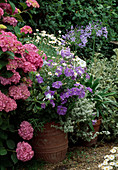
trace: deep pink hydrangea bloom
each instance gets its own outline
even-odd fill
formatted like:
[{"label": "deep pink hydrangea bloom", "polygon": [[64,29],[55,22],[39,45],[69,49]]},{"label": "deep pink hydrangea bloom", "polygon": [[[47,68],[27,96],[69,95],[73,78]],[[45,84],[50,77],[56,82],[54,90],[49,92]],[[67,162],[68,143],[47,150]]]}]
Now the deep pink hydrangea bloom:
[{"label": "deep pink hydrangea bloom", "polygon": [[16,104],[15,100],[14,100],[9,97],[8,97],[0,91],[0,111],[5,110],[7,112],[14,110],[17,108],[17,104]]},{"label": "deep pink hydrangea bloom", "polygon": [[[0,7],[3,9],[5,9],[8,14],[12,15],[12,9],[10,4],[6,3],[0,3]],[[13,15],[17,13],[18,13],[18,9],[16,7],[14,12]]]},{"label": "deep pink hydrangea bloom", "polygon": [[25,34],[30,33],[32,33],[32,28],[30,26],[26,26],[26,25],[20,29],[21,34],[23,31]]},{"label": "deep pink hydrangea bloom", "polygon": [[36,8],[39,8],[40,6],[37,2],[36,0],[27,0],[26,3],[28,7],[32,6]]},{"label": "deep pink hydrangea bloom", "polygon": [[9,24],[14,26],[15,27],[16,26],[18,21],[13,17],[12,17],[6,16],[8,17],[3,17],[3,22],[5,23],[9,23]]},{"label": "deep pink hydrangea bloom", "polygon": [[17,156],[18,160],[20,160],[24,162],[31,160],[34,155],[34,151],[32,149],[31,145],[30,145],[26,142],[22,141],[24,142],[20,142],[17,144],[16,153],[17,151]]},{"label": "deep pink hydrangea bloom", "polygon": [[30,93],[26,84],[22,83],[18,86],[14,86],[16,85],[9,87],[9,95],[15,99],[16,100],[22,99],[25,100],[30,96]]},{"label": "deep pink hydrangea bloom", "polygon": [[21,137],[25,140],[30,140],[33,136],[33,132],[34,130],[29,122],[25,121],[23,121],[20,125],[20,129],[18,129],[18,133],[20,137]]},{"label": "deep pink hydrangea bloom", "polygon": [[4,13],[4,12],[2,8],[0,6],[0,20],[2,15],[3,17]]}]

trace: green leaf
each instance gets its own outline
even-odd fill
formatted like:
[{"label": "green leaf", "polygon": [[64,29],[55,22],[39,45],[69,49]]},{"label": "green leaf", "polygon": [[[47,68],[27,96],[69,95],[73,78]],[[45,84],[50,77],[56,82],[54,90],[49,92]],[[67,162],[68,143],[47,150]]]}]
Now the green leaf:
[{"label": "green leaf", "polygon": [[0,155],[6,155],[7,154],[7,150],[3,147],[1,147],[0,150]]},{"label": "green leaf", "polygon": [[0,60],[0,69],[1,69],[8,64],[8,61],[6,61]]},{"label": "green leaf", "polygon": [[17,157],[15,153],[14,152],[11,156],[11,158],[14,164],[16,164],[18,161]]},{"label": "green leaf", "polygon": [[0,55],[4,53],[3,51],[0,51]]},{"label": "green leaf", "polygon": [[9,78],[13,76],[14,73],[11,71],[8,70],[3,73],[1,73],[1,76],[5,78]]},{"label": "green leaf", "polygon": [[18,21],[23,22],[23,19],[21,15],[19,14],[15,14],[14,16]]},{"label": "green leaf", "polygon": [[94,132],[95,131],[93,126],[92,122],[89,122],[89,125],[92,131]]},{"label": "green leaf", "polygon": [[20,3],[22,2],[19,3],[23,8],[24,11],[27,7],[26,3]]},{"label": "green leaf", "polygon": [[7,135],[5,132],[1,131],[0,132],[0,138],[6,140],[8,136]]},{"label": "green leaf", "polygon": [[5,54],[6,54],[13,57],[15,56],[13,52],[9,51],[6,51]]},{"label": "green leaf", "polygon": [[15,142],[14,141],[9,139],[9,140],[6,141],[6,143],[9,149],[14,149],[15,147]]},{"label": "green leaf", "polygon": [[11,6],[12,10],[12,14],[13,14],[15,10],[15,7],[14,2],[13,4],[10,0],[9,3]]}]

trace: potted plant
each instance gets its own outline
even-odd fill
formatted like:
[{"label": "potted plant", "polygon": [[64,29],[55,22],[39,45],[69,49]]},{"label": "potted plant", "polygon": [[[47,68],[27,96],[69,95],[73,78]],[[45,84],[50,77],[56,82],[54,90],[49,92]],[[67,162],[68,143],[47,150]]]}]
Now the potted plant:
[{"label": "potted plant", "polygon": [[[31,93],[30,97],[26,100],[25,105],[27,116],[28,122],[29,120],[32,124],[34,122],[36,128],[41,125],[43,124],[44,126],[44,131],[39,133],[37,132],[37,136],[33,138],[33,146],[35,151],[35,155],[36,155],[43,159],[49,162],[57,162],[64,159],[67,150],[68,144],[67,140],[65,140],[66,144],[64,144],[63,143],[64,147],[61,152],[57,145],[57,140],[53,141],[54,138],[62,141],[61,136],[63,136],[63,140],[67,135],[62,135],[62,130],[60,130],[59,129],[62,129],[64,131],[64,127],[62,122],[67,122],[72,110],[74,108],[76,101],[80,99],[85,97],[85,93],[88,91],[92,92],[90,88],[83,85],[84,80],[89,78],[89,76],[87,72],[86,71],[86,67],[82,68],[81,66],[77,66],[73,65],[72,60],[73,57],[71,53],[67,55],[67,53],[69,49],[65,49],[67,50],[64,50],[62,55],[63,57],[55,61],[51,60],[44,60],[44,64],[43,66],[39,71],[35,72],[31,72],[30,75],[29,75],[33,83],[32,82],[32,87],[30,89],[30,93]],[[54,129],[58,129],[59,132],[61,134],[59,138],[57,138],[54,134],[58,133],[54,131]],[[48,144],[50,144],[54,145],[53,142],[55,142],[56,143],[55,148],[57,148],[57,151]],[[51,148],[48,148],[46,152],[45,150],[41,151],[41,148],[45,149],[44,148],[48,146]],[[38,153],[36,154],[36,149],[39,145]],[[41,135],[42,137],[43,133],[44,132],[43,140],[41,140]],[[65,56],[69,56],[70,56],[69,60],[68,58],[67,60]],[[72,129],[68,129],[68,131],[66,129],[66,133],[71,130]],[[37,140],[38,133],[40,137],[39,140],[38,138]],[[46,139],[47,135],[50,139]],[[36,145],[36,141],[38,141],[37,146]],[[59,158],[61,154],[62,158]],[[62,145],[60,142],[59,143],[59,145]],[[53,133],[54,136],[52,136],[52,132]],[[37,119],[38,123],[36,124]],[[46,153],[47,152],[47,157],[45,153]],[[50,132],[51,130],[51,134],[49,134]],[[58,152],[59,149],[59,154]],[[57,160],[55,159],[58,158]]]}]

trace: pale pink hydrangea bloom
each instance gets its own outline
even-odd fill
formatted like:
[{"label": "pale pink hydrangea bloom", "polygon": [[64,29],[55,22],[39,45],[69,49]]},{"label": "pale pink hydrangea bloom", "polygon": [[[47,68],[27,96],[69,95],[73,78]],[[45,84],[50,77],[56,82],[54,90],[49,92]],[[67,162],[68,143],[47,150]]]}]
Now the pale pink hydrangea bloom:
[{"label": "pale pink hydrangea bloom", "polygon": [[30,96],[30,93],[26,84],[22,83],[18,86],[14,86],[16,85],[9,87],[9,95],[15,99],[16,100],[22,99],[25,100]]},{"label": "pale pink hydrangea bloom", "polygon": [[24,27],[20,28],[20,32],[22,33],[23,31],[26,35],[28,33],[32,33],[32,28],[30,26],[26,26],[26,24]]},{"label": "pale pink hydrangea bloom", "polygon": [[0,76],[0,83],[5,86],[6,85],[10,84],[10,86],[12,82],[15,84],[19,83],[21,77],[18,71],[17,73],[15,70],[11,71],[14,73],[12,77],[8,78],[3,78],[5,77]]},{"label": "pale pink hydrangea bloom", "polygon": [[24,162],[31,160],[34,155],[34,151],[32,149],[31,145],[30,145],[26,142],[22,141],[24,142],[19,142],[17,145],[16,151],[18,160],[20,160]]},{"label": "pale pink hydrangea bloom", "polygon": [[9,24],[14,26],[15,27],[16,26],[18,21],[13,17],[12,17],[6,16],[8,17],[3,17],[3,22],[5,23],[9,23]]},{"label": "pale pink hydrangea bloom", "polygon": [[0,6],[0,20],[2,15],[3,17],[4,13],[4,12],[2,8]]},{"label": "pale pink hydrangea bloom", "polygon": [[14,110],[17,108],[17,104],[16,104],[15,100],[14,100],[9,97],[8,97],[0,91],[0,111],[5,110],[7,112]]},{"label": "pale pink hydrangea bloom", "polygon": [[20,137],[21,137],[25,140],[29,140],[32,139],[33,135],[33,132],[34,130],[30,123],[26,121],[23,121],[20,125],[20,129],[18,129],[18,133]]},{"label": "pale pink hydrangea bloom", "polygon": [[35,51],[34,52],[36,53],[40,50],[33,44],[30,43],[28,44],[23,45],[24,48],[29,52]]},{"label": "pale pink hydrangea bloom", "polygon": [[40,6],[37,2],[36,0],[27,0],[26,3],[28,7],[32,6],[36,8],[39,8]]}]

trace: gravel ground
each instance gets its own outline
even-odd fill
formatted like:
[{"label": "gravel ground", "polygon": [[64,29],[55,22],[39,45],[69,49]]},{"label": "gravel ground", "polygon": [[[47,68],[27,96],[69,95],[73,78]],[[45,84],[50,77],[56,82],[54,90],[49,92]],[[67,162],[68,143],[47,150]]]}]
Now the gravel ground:
[{"label": "gravel ground", "polygon": [[102,144],[98,143],[98,145],[93,147],[86,147],[80,146],[72,147],[68,149],[67,155],[64,161],[61,162],[56,164],[50,164],[48,163],[46,164],[44,169],[47,170],[99,170],[98,165],[99,164],[103,162],[104,158],[105,155],[109,154],[110,148],[111,150],[114,146],[118,146],[118,144],[114,143],[110,143]]}]

